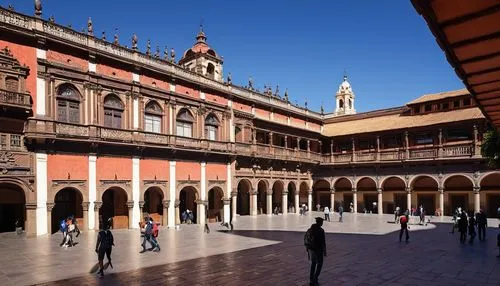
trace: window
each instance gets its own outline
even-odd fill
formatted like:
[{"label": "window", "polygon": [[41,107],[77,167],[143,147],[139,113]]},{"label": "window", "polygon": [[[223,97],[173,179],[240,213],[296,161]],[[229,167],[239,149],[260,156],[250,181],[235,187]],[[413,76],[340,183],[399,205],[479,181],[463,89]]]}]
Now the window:
[{"label": "window", "polygon": [[433,142],[433,138],[432,134],[420,134],[415,136],[415,144],[419,145],[422,144],[432,144]]},{"label": "window", "polygon": [[189,111],[185,109],[184,109],[179,112],[179,113],[177,117],[176,128],[176,135],[186,137],[192,137],[192,133],[193,125],[194,120],[193,117]]},{"label": "window", "polygon": [[5,84],[6,90],[11,91],[17,92],[19,91],[18,88],[19,88],[18,83],[18,79],[14,77],[7,77],[5,80]]},{"label": "window", "polygon": [[374,140],[360,140],[358,144],[359,151],[360,150],[368,150],[375,149],[375,142],[372,141]]},{"label": "window", "polygon": [[444,110],[448,110],[449,108],[449,103],[443,103],[442,106],[443,111]]},{"label": "window", "polygon": [[429,112],[432,111],[432,105],[428,104],[426,105],[425,106],[425,112]]},{"label": "window", "polygon": [[241,127],[239,126],[235,126],[235,140],[238,142],[243,142],[244,139],[242,138]]},{"label": "window", "polygon": [[420,106],[418,106],[414,108],[414,113],[416,114],[420,113]]},{"label": "window", "polygon": [[468,98],[463,100],[463,105],[465,106],[469,106],[471,104],[471,100]]},{"label": "window", "polygon": [[207,77],[214,78],[215,70],[215,66],[211,63],[209,63],[207,67]]},{"label": "window", "polygon": [[159,133],[161,132],[162,110],[158,103],[152,101],[147,104],[145,109],[144,124],[145,131]]},{"label": "window", "polygon": [[72,123],[80,123],[80,112],[79,108],[80,104],[80,95],[78,91],[72,86],[68,84],[62,84],[57,90],[57,94],[56,98],[57,104],[57,117],[58,121]]},{"label": "window", "polygon": [[384,148],[398,148],[403,147],[402,141],[400,136],[391,136],[389,137],[383,138],[383,140],[382,140]]},{"label": "window", "polygon": [[3,134],[1,134],[0,137],[0,149],[5,149],[3,150],[7,149],[7,135]]},{"label": "window", "polygon": [[467,131],[468,130],[460,129],[449,129],[451,130],[446,130],[446,135],[447,141],[453,141],[468,140],[472,140],[472,133]]},{"label": "window", "polygon": [[10,138],[10,146],[13,147],[21,147],[21,136],[19,135],[11,135]]},{"label": "window", "polygon": [[453,100],[453,107],[455,108],[459,108],[460,106],[460,101],[459,100],[455,100],[454,102]]},{"label": "window", "polygon": [[215,115],[211,114],[206,117],[205,122],[205,135],[206,139],[211,140],[218,140],[218,130],[219,122]]},{"label": "window", "polygon": [[111,94],[105,97],[104,104],[104,127],[116,128],[118,129],[122,128],[122,123],[123,105],[120,99],[114,94]]},{"label": "window", "polygon": [[339,101],[339,107],[341,110],[344,106],[344,103],[342,99],[340,100]]}]

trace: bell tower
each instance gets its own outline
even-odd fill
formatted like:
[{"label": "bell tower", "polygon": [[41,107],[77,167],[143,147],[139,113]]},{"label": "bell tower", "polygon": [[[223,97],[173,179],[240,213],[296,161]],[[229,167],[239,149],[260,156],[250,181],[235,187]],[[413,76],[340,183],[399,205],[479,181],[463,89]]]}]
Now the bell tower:
[{"label": "bell tower", "polygon": [[335,115],[340,115],[355,114],[356,112],[354,106],[354,102],[355,96],[353,92],[350,84],[347,80],[347,75],[344,75],[343,81],[340,85],[336,94],[336,102]]}]

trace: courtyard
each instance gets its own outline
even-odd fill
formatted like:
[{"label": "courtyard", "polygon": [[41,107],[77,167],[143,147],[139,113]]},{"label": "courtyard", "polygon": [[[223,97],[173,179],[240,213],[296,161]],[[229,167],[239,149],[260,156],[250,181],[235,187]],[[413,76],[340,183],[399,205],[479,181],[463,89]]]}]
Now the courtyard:
[{"label": "courtyard", "polygon": [[[157,285],[308,285],[308,275],[309,265],[303,243],[304,233],[319,213],[309,212],[305,217],[294,214],[274,216],[247,216],[235,217],[233,233],[218,231],[225,229],[216,224],[210,224],[211,233],[205,234],[201,225],[181,225],[179,229],[162,229],[159,238],[162,249],[160,253],[148,252],[139,255],[140,247],[139,230],[114,230],[115,246],[112,253],[114,269],[108,268],[104,279],[88,272],[96,263],[96,255],[94,251],[96,235],[93,231],[83,233],[75,240],[79,242],[74,248],[59,248],[61,233],[34,238],[19,237],[12,233],[0,234],[1,257],[0,278],[3,285],[134,285],[138,284]],[[472,245],[458,243],[459,233],[450,234],[451,226],[449,217],[431,218],[431,223],[426,226],[410,225],[410,243],[398,243],[398,225],[392,223],[393,215],[383,215],[346,213],[343,223],[338,223],[338,214],[332,215],[332,221],[323,223],[326,234],[328,255],[325,260],[320,280],[321,285],[466,285],[470,284],[495,285],[500,284],[500,264],[497,255],[496,239],[498,220],[490,219],[486,242],[475,241]]]}]

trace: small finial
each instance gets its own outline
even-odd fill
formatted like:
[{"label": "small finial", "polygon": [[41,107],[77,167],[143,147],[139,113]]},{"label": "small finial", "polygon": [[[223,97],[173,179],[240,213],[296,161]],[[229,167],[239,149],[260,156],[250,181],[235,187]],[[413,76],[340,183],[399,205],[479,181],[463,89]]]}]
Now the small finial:
[{"label": "small finial", "polygon": [[324,115],[324,112],[323,103],[320,108],[320,114],[323,115]]},{"label": "small finial", "polygon": [[306,97],[305,102],[305,109],[309,108],[308,107],[308,102]]},{"label": "small finial", "polygon": [[163,54],[164,60],[168,60],[168,48],[169,47],[165,46],[164,53]]},{"label": "small finial", "polygon": [[8,8],[10,11],[15,11],[15,9],[13,5],[11,3],[10,5],[9,3]]},{"label": "small finial", "polygon": [[275,95],[276,97],[280,97],[279,92],[280,92],[279,89],[279,85],[277,85],[275,91]]},{"label": "small finial", "polygon": [[289,102],[288,90],[286,87],[285,91],[284,98],[286,102]]},{"label": "small finial", "polygon": [[147,42],[146,53],[146,55],[150,56],[151,54],[151,42],[148,38]]},{"label": "small finial", "polygon": [[175,61],[175,52],[174,48],[171,48],[170,59],[173,64]]},{"label": "small finial", "polygon": [[160,49],[159,45],[156,46],[156,50],[154,56],[154,57],[158,59],[160,58]]},{"label": "small finial", "polygon": [[67,174],[67,179],[70,180],[71,178],[71,176],[69,172]]},{"label": "small finial", "polygon": [[93,36],[93,25],[91,17],[89,17],[88,20],[87,31],[88,35]]},{"label": "small finial", "polygon": [[113,44],[118,45],[119,45],[119,39],[118,32],[118,28],[115,28],[115,32],[114,37]]},{"label": "small finial", "polygon": [[104,31],[103,30],[101,39],[104,41],[106,41],[106,32]]},{"label": "small finial", "polygon": [[72,24],[70,23],[66,26],[71,29],[72,29]]},{"label": "small finial", "polygon": [[52,15],[51,15],[48,20],[50,23],[55,23],[55,17]]},{"label": "small finial", "polygon": [[136,34],[134,33],[132,37],[132,48],[133,50],[137,50],[138,48],[137,46],[138,42],[138,38]]},{"label": "small finial", "polygon": [[248,82],[248,88],[251,90],[255,89],[254,88],[253,84],[254,84],[252,76],[250,76]]},{"label": "small finial", "polygon": [[230,71],[227,76],[227,84],[231,85],[232,83],[232,76]]},{"label": "small finial", "polygon": [[347,81],[347,74],[346,69],[344,69],[344,73],[343,80],[346,81]]},{"label": "small finial", "polygon": [[34,2],[35,12],[35,16],[38,18],[40,18],[42,14],[42,5],[41,0],[35,0]]}]

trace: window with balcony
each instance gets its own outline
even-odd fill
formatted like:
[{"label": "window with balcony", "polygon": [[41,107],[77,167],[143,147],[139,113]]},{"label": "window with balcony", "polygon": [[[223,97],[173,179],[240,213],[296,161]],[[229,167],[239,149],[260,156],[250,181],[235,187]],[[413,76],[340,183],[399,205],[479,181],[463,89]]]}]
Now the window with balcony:
[{"label": "window with balcony", "polygon": [[79,92],[71,85],[67,84],[63,84],[57,88],[56,102],[57,100],[57,120],[62,122],[73,123],[80,123],[80,100],[81,96]]},{"label": "window with balcony", "polygon": [[472,139],[472,132],[462,129],[449,129],[451,130],[446,130],[446,140],[450,142],[457,141],[473,140]]},{"label": "window with balcony", "polygon": [[427,133],[425,134],[419,134],[415,136],[415,144],[417,145],[432,144],[433,142],[433,138],[432,134]]},{"label": "window with balcony", "polygon": [[219,122],[216,116],[212,114],[211,114],[206,117],[205,122],[205,135],[206,139],[211,140],[218,140],[218,130]]},{"label": "window with balcony", "polygon": [[383,148],[388,149],[397,148],[401,148],[403,147],[402,140],[401,136],[389,136],[383,138],[382,141]]},{"label": "window with balcony", "polygon": [[145,110],[144,121],[144,127],[145,131],[150,132],[161,133],[161,129],[162,115],[163,110],[162,109],[158,103],[154,101],[150,101],[146,106]]},{"label": "window with balcony", "polygon": [[193,127],[194,119],[190,112],[186,109],[182,109],[178,114],[177,116],[176,123],[176,135],[179,136],[188,137],[192,137],[193,135]]},{"label": "window with balcony", "polygon": [[122,119],[124,110],[124,106],[122,102],[119,97],[113,94],[109,94],[111,95],[107,95],[104,101],[104,127],[116,128],[118,129],[122,128]]}]

